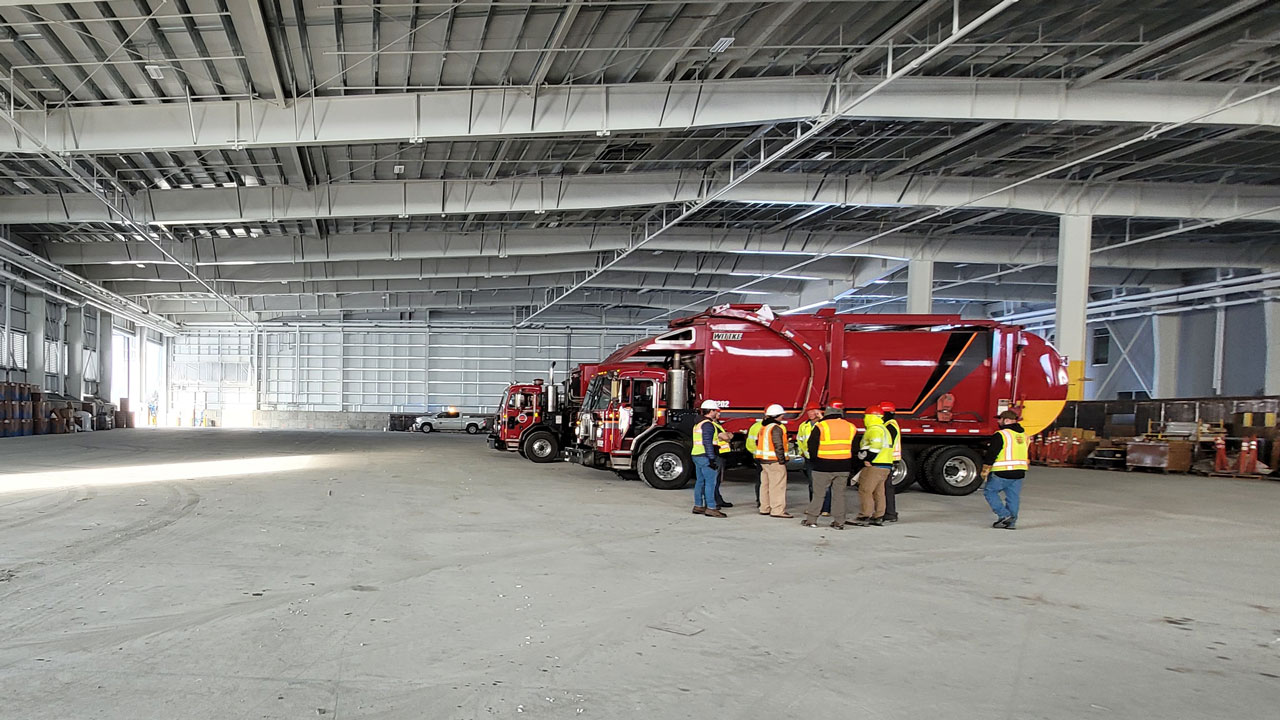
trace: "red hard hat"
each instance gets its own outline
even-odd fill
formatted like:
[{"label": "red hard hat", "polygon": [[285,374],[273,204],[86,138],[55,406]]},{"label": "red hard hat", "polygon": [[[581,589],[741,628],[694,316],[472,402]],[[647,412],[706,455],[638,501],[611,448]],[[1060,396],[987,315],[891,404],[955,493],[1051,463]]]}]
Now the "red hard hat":
[{"label": "red hard hat", "polygon": [[896,407],[892,403],[886,402],[882,402],[879,407],[882,413],[892,413],[896,412]]},{"label": "red hard hat", "polygon": [[839,400],[832,400],[830,403],[830,407],[842,409],[845,407],[843,402]]},{"label": "red hard hat", "polygon": [[814,404],[810,404],[805,408],[805,412],[815,410],[820,411],[823,409],[818,405]]},{"label": "red hard hat", "polygon": [[864,415],[875,415],[877,416],[882,415],[882,410],[880,405],[869,406],[865,411]]}]

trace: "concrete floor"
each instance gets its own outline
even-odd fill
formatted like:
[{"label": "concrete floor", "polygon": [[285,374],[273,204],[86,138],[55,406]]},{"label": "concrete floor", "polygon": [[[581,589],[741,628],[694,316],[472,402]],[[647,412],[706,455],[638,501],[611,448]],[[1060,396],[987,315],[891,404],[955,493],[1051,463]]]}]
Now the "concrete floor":
[{"label": "concrete floor", "polygon": [[[133,430],[0,441],[0,647],[0,716],[8,718],[476,718],[480,717],[783,718],[856,713],[875,718],[1275,718],[1280,695],[1280,483],[1040,469],[1028,480],[1021,531],[995,531],[982,497],[900,496],[903,523],[882,529],[814,530],[754,515],[750,483],[730,483],[725,494],[739,505],[725,521],[690,515],[691,492],[662,492],[569,464],[542,466],[486,449],[480,437],[373,433],[201,430]],[[793,481],[791,500],[799,504],[805,489]]]}]

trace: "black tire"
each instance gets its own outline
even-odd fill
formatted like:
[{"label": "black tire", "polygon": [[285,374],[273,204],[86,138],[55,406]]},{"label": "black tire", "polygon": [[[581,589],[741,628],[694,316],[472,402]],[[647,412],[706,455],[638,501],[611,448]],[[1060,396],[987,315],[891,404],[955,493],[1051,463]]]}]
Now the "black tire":
[{"label": "black tire", "polygon": [[667,440],[652,443],[640,453],[635,469],[642,480],[652,488],[662,490],[678,490],[687,487],[694,475],[694,469],[692,459],[688,449],[680,442]]},{"label": "black tire", "polygon": [[941,450],[944,446],[929,446],[921,451],[917,456],[917,463],[916,480],[919,487],[926,492],[936,493],[929,475],[932,462],[937,452]]},{"label": "black tire", "polygon": [[480,429],[478,425],[474,424],[468,424],[465,429],[466,433],[473,435],[478,433]]},{"label": "black tire", "polygon": [[433,426],[428,423],[424,423],[419,427],[419,431],[423,433],[429,433],[433,431]]},{"label": "black tire", "polygon": [[560,457],[560,448],[559,441],[551,432],[544,430],[539,430],[528,434],[521,445],[521,453],[530,460],[536,463],[548,463],[558,461]]},{"label": "black tire", "polygon": [[893,484],[894,494],[905,492],[916,481],[918,474],[918,455],[904,449],[902,459],[896,462],[889,479]]},{"label": "black tire", "polygon": [[968,447],[952,445],[939,448],[932,456],[927,470],[930,481],[930,487],[934,492],[945,495],[960,496],[972,494],[981,486],[982,457],[976,450]]}]

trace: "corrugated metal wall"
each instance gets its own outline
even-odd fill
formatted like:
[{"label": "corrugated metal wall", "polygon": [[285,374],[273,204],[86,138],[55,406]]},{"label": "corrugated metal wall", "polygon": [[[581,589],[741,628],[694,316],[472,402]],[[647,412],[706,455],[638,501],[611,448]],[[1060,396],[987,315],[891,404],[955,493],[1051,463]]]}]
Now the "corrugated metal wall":
[{"label": "corrugated metal wall", "polygon": [[367,412],[418,412],[452,406],[468,411],[492,411],[504,387],[514,381],[547,378],[552,361],[559,379],[578,363],[599,361],[618,347],[645,335],[641,332],[573,329],[536,330],[441,328],[294,328],[259,330],[204,330],[176,337],[169,365],[173,397],[179,406],[191,402],[198,408],[221,410],[243,408]]}]

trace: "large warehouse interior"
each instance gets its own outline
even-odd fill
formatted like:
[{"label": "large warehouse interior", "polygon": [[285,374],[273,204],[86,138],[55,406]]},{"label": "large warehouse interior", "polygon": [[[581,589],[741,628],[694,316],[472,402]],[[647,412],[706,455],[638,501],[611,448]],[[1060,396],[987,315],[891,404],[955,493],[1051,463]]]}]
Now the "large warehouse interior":
[{"label": "large warehouse interior", "polygon": [[886,718],[1273,717],[1280,692],[1280,435],[1280,3],[1270,0],[791,0],[0,0],[0,627],[4,717],[773,717],[848,711]]}]

